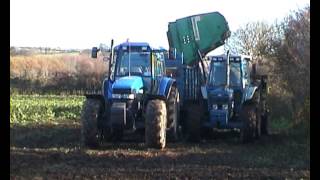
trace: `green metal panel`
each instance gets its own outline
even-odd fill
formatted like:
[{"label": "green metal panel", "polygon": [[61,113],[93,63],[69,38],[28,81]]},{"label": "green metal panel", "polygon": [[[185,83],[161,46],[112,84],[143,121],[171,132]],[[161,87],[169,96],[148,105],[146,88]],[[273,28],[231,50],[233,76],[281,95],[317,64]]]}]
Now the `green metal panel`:
[{"label": "green metal panel", "polygon": [[230,35],[228,24],[224,17],[218,11],[210,13],[195,15],[179,19],[174,22],[170,22],[168,26],[168,30],[167,35],[169,43],[170,48],[176,48],[177,52],[183,53],[184,63],[189,65],[198,62],[200,59],[198,49],[203,57],[209,52],[224,44],[224,42]]}]

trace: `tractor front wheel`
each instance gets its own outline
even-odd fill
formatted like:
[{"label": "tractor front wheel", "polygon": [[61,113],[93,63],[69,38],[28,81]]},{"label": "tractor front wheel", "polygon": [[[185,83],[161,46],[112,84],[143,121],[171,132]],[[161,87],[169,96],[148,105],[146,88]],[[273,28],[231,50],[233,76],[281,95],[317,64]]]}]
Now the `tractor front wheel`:
[{"label": "tractor front wheel", "polygon": [[146,114],[145,138],[146,146],[152,148],[162,149],[165,147],[166,143],[166,137],[167,117],[167,113],[165,101],[156,99],[157,100],[150,100],[147,105]]},{"label": "tractor front wheel", "polygon": [[95,148],[99,146],[99,144],[101,133],[99,129],[98,128],[98,119],[102,116],[103,108],[101,101],[97,99],[92,99],[88,98],[84,103],[81,115],[81,123],[82,127],[81,132],[81,140],[83,145],[88,147]]}]

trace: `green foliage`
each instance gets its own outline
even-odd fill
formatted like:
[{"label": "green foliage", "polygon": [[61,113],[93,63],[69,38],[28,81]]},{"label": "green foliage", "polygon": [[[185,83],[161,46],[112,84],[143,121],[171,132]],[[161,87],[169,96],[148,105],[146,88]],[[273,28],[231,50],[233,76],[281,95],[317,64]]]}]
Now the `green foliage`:
[{"label": "green foliage", "polygon": [[58,96],[48,95],[44,96],[34,95],[15,95],[10,97],[10,124],[18,124],[41,123],[55,123],[59,120],[76,119],[80,118],[82,105],[84,100],[84,96]]}]

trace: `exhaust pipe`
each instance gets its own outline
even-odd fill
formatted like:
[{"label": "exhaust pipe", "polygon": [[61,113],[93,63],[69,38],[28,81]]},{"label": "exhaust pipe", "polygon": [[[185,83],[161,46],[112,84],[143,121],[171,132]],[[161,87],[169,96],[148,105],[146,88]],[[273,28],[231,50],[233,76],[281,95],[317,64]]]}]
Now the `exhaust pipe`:
[{"label": "exhaust pipe", "polygon": [[226,88],[229,88],[230,80],[230,52],[228,49],[227,53],[226,68],[226,74],[227,72],[226,79]]}]

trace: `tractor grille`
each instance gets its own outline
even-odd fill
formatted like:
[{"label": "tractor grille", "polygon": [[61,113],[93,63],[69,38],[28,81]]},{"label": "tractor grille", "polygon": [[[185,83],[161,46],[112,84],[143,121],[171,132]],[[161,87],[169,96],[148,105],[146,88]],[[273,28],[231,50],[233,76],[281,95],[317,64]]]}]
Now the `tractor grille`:
[{"label": "tractor grille", "polygon": [[209,98],[209,102],[210,102],[209,106],[211,107],[213,104],[217,104],[218,108],[218,109],[222,109],[222,104],[227,104],[229,103],[229,99],[228,96],[220,97],[212,96],[207,97]]},{"label": "tractor grille", "polygon": [[131,94],[131,89],[113,89],[113,94]]}]

